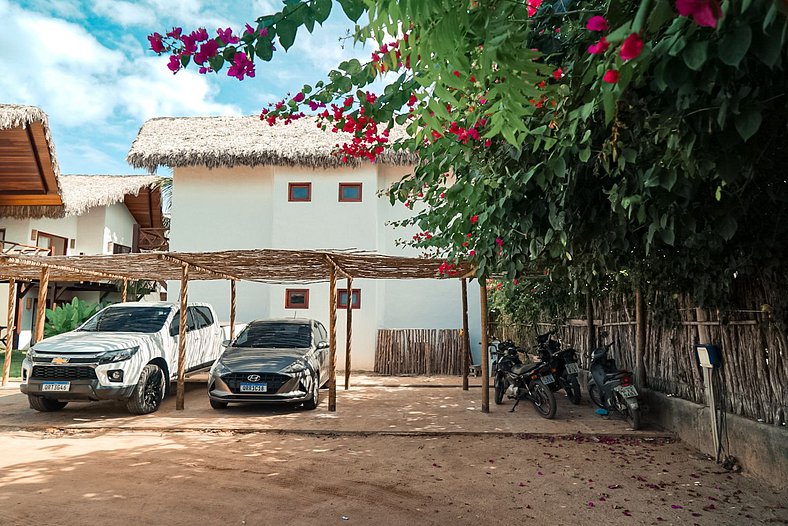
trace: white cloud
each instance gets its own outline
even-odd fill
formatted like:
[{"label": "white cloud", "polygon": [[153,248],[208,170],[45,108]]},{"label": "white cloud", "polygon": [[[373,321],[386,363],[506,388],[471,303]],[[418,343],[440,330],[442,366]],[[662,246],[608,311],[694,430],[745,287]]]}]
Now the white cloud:
[{"label": "white cloud", "polygon": [[92,8],[95,14],[106,18],[115,22],[124,27],[135,26],[148,26],[153,27],[156,23],[156,16],[147,6],[122,0],[94,0]]}]

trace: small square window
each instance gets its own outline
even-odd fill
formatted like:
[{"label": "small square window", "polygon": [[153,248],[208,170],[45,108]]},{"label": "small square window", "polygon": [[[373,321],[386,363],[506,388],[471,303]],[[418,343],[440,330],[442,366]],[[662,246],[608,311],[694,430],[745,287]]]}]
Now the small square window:
[{"label": "small square window", "polygon": [[311,202],[311,183],[289,183],[288,190],[288,200],[291,202]]},{"label": "small square window", "polygon": [[[338,291],[337,296],[337,309],[347,309],[347,290],[343,289]],[[351,309],[360,309],[361,289],[352,289],[352,302]]]},{"label": "small square window", "polygon": [[362,202],[362,183],[339,183],[339,202]]},{"label": "small square window", "polygon": [[285,308],[290,309],[309,309],[309,289],[286,289],[285,294]]}]

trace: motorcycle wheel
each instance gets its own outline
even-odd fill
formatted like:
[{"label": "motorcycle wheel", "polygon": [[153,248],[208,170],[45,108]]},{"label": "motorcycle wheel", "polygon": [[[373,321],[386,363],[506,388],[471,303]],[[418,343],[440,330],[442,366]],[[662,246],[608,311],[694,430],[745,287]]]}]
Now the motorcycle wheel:
[{"label": "motorcycle wheel", "polygon": [[555,416],[557,407],[555,398],[553,392],[539,380],[533,380],[529,387],[532,395],[530,399],[539,415],[547,419],[553,419]]},{"label": "motorcycle wheel", "polygon": [[498,374],[495,379],[494,388],[495,386],[495,393],[494,400],[496,405],[501,405],[503,402],[503,398],[505,393],[506,387],[506,381],[503,374]]},{"label": "motorcycle wheel", "polygon": [[631,407],[625,398],[616,393],[617,399],[617,404],[624,410],[620,410],[634,431],[640,429],[641,424],[640,419],[641,421],[640,409]]},{"label": "motorcycle wheel", "polygon": [[589,396],[593,403],[600,408],[605,408],[600,389],[597,384],[593,380],[589,380],[588,388]]},{"label": "motorcycle wheel", "polygon": [[572,404],[576,405],[580,404],[581,400],[581,391],[579,383],[576,377],[571,377],[566,384],[564,388],[567,394],[568,399]]}]

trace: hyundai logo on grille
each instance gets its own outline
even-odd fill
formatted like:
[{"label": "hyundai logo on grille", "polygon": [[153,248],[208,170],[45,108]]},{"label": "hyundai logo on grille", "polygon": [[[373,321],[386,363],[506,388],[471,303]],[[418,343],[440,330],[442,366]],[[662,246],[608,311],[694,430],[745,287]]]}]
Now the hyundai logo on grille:
[{"label": "hyundai logo on grille", "polygon": [[261,380],[261,376],[256,374],[251,374],[253,375],[248,375],[247,380],[251,382],[258,382]]}]

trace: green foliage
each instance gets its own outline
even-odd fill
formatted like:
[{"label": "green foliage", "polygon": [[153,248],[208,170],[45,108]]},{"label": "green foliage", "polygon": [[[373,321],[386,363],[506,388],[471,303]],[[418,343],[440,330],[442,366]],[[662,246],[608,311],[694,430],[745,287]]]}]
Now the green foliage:
[{"label": "green foliage", "polygon": [[48,337],[74,330],[99,310],[99,304],[89,303],[78,298],[74,297],[71,302],[58,306],[54,309],[47,309],[45,314],[46,318],[44,329],[44,336]]}]

